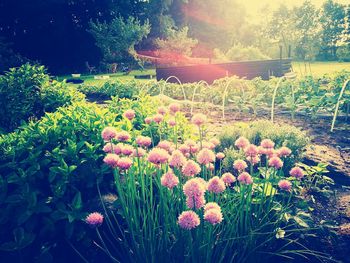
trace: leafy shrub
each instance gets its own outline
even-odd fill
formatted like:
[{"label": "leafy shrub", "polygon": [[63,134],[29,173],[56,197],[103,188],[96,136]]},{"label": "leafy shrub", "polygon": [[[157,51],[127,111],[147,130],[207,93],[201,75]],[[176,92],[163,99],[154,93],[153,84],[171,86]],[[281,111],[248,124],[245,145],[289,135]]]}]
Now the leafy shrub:
[{"label": "leafy shrub", "polygon": [[27,121],[28,119],[41,117],[46,112],[50,112],[55,111],[58,107],[68,105],[75,101],[80,101],[85,99],[84,95],[78,92],[76,88],[56,81],[49,82],[49,78],[43,66],[33,66],[26,64],[18,68],[13,68],[3,76],[0,76],[0,127],[8,131],[10,131],[19,126],[22,121]]},{"label": "leafy shrub", "polygon": [[[17,131],[0,137],[0,185],[1,191],[0,202],[3,212],[0,216],[0,250],[17,252],[28,246],[33,245],[29,251],[31,259],[41,249],[53,246],[66,238],[78,237],[82,238],[85,232],[80,227],[80,220],[84,217],[87,204],[97,196],[96,187],[96,181],[101,180],[105,171],[101,166],[103,156],[101,147],[103,143],[100,134],[103,127],[110,125],[119,126],[115,115],[93,104],[75,103],[67,108],[59,108],[56,112],[47,114],[38,122],[32,122],[22,127]],[[23,240],[16,240],[20,245],[14,243],[12,233],[16,234],[21,231]],[[103,185],[108,189],[108,177],[103,179]],[[56,243],[51,243],[52,237]]]},{"label": "leafy shrub", "polygon": [[4,76],[0,76],[0,126],[9,130],[10,130],[18,126],[22,120],[27,120],[40,112],[40,87],[44,82],[48,81],[48,77],[43,66],[33,66],[26,64],[18,68],[11,68]]},{"label": "leafy shrub", "polygon": [[293,153],[285,165],[285,169],[290,169],[292,164],[301,159],[304,149],[309,142],[309,140],[305,133],[293,126],[284,124],[274,124],[269,121],[256,121],[249,123],[237,123],[224,129],[224,131],[219,135],[220,143],[219,150],[224,150],[225,148],[227,157],[224,162],[224,169],[228,171],[232,170],[234,160],[243,157],[233,148],[235,142],[240,136],[244,136],[252,143],[259,145],[262,139],[270,139],[274,141],[276,149],[280,147],[285,146],[291,149]]},{"label": "leafy shrub", "polygon": [[85,95],[77,90],[77,88],[72,86],[67,85],[65,82],[60,82],[54,81],[51,83],[47,83],[41,87],[41,100],[43,111],[48,112],[54,112],[58,108],[63,106],[67,106],[74,102],[85,101]]}]

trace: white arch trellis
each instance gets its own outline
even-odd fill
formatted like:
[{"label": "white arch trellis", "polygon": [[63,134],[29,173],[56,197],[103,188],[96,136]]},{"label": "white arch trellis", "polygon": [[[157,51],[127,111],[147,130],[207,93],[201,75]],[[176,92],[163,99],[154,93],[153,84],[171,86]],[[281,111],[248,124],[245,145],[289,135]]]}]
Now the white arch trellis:
[{"label": "white arch trellis", "polygon": [[338,99],[336,106],[335,112],[334,113],[332,122],[331,127],[331,132],[333,132],[336,120],[338,113],[339,108],[341,99],[347,86],[350,81],[350,79],[346,81],[345,81],[343,85],[340,93]]}]

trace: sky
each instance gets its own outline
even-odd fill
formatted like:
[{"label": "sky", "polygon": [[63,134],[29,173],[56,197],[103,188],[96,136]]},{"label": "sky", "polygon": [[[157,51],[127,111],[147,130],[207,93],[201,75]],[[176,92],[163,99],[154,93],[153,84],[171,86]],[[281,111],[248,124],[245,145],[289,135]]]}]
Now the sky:
[{"label": "sky", "polygon": [[[279,5],[283,3],[290,7],[301,5],[304,1],[305,0],[239,0],[246,8],[246,9],[249,14],[253,14],[257,12],[262,8],[267,5],[269,5],[271,9],[272,10],[277,9]],[[322,4],[326,1],[324,0],[311,0],[312,3],[318,7],[322,6]],[[343,4],[350,4],[350,0],[333,0],[336,2]]]}]

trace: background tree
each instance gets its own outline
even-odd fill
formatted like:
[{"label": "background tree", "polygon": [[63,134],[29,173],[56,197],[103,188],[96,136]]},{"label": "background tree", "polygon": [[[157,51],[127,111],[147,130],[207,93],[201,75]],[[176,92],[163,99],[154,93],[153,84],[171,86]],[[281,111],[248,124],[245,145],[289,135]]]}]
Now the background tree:
[{"label": "background tree", "polygon": [[309,60],[313,59],[318,52],[319,48],[319,41],[321,28],[319,22],[319,10],[308,0],[306,0],[300,7],[296,7],[293,9],[295,30],[297,35],[297,42],[295,47],[295,51],[296,55],[299,59],[305,60]]},{"label": "background tree", "polygon": [[323,4],[322,9],[322,14],[320,18],[321,25],[322,29],[321,38],[321,45],[320,52],[323,57],[321,58],[328,60],[336,60],[336,53],[338,45],[341,40],[341,35],[345,28],[345,6],[335,2],[333,0],[329,0]]},{"label": "background tree", "polygon": [[188,33],[189,27],[183,27],[182,29],[178,30],[173,29],[169,30],[167,39],[156,38],[155,42],[156,46],[161,57],[166,57],[171,58],[174,62],[178,62],[184,56],[191,56],[193,48],[197,45],[198,41],[195,39],[188,37]]},{"label": "background tree", "polygon": [[91,21],[89,31],[96,41],[96,45],[100,48],[103,56],[103,62],[108,64],[111,63],[131,63],[136,61],[136,53],[134,47],[138,43],[149,34],[151,28],[147,20],[144,24],[141,24],[139,20],[131,17],[125,20],[121,17],[117,17],[109,22],[95,22]]},{"label": "background tree", "polygon": [[[267,49],[272,43],[276,46],[280,45],[286,50],[288,50],[288,46],[290,45],[295,48],[297,41],[297,33],[296,31],[293,10],[289,9],[285,4],[281,4],[277,10],[273,11],[271,16],[265,16],[269,20],[264,24],[264,28],[260,31],[262,32],[261,39],[261,45],[260,43],[262,49]],[[276,50],[279,48],[277,47],[274,49]]]}]

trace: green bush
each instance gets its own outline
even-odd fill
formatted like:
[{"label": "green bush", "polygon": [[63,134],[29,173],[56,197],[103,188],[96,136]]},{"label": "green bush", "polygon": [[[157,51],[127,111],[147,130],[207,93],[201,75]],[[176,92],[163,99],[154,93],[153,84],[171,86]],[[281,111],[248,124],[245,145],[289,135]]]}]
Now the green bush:
[{"label": "green bush", "polygon": [[[76,103],[68,107],[59,109],[54,113],[48,113],[38,122],[32,122],[22,127],[16,132],[0,136],[0,204],[3,211],[0,216],[0,251],[12,251],[17,252],[32,244],[30,251],[32,256],[45,247],[53,239],[57,242],[66,238],[83,236],[85,232],[80,229],[81,220],[85,215],[87,201],[92,200],[97,196],[96,187],[96,180],[102,180],[105,170],[101,169],[103,154],[102,148],[103,142],[100,136],[101,130],[105,127],[111,125],[118,127],[119,123],[115,121],[115,115],[92,104]],[[22,233],[21,240],[13,240],[13,234]],[[109,180],[107,176],[103,181],[103,186],[108,187]]]},{"label": "green bush", "polygon": [[18,68],[12,68],[4,75],[0,77],[0,127],[10,130],[18,126],[22,120],[26,121],[31,117],[33,117],[41,111],[40,106],[40,86],[49,79],[43,66],[33,66],[26,64]]},{"label": "green bush", "polygon": [[18,127],[21,122],[34,118],[39,118],[44,115],[45,112],[54,112],[58,107],[70,105],[72,102],[84,100],[85,96],[74,87],[66,85],[64,82],[60,82],[54,81],[51,83],[47,74],[43,66],[33,66],[26,64],[20,67],[11,69],[4,75],[0,77],[0,128],[10,131]]},{"label": "green bush", "polygon": [[231,126],[225,128],[225,130],[219,135],[220,143],[219,150],[226,150],[226,157],[224,161],[224,169],[228,171],[232,170],[232,167],[234,160],[241,158],[240,154],[234,147],[234,143],[240,136],[244,136],[253,144],[259,145],[262,139],[270,139],[275,142],[275,148],[278,148],[282,146],[286,146],[292,150],[292,155],[284,166],[286,170],[290,169],[292,164],[300,160],[303,152],[309,141],[309,140],[305,133],[293,126],[285,124],[274,124],[269,121],[260,120],[249,123],[237,123]]},{"label": "green bush", "polygon": [[45,112],[54,112],[58,108],[63,106],[67,106],[74,102],[85,101],[85,95],[77,90],[75,87],[67,85],[65,82],[60,82],[54,81],[51,83],[47,83],[41,87],[41,99],[42,107]]}]

